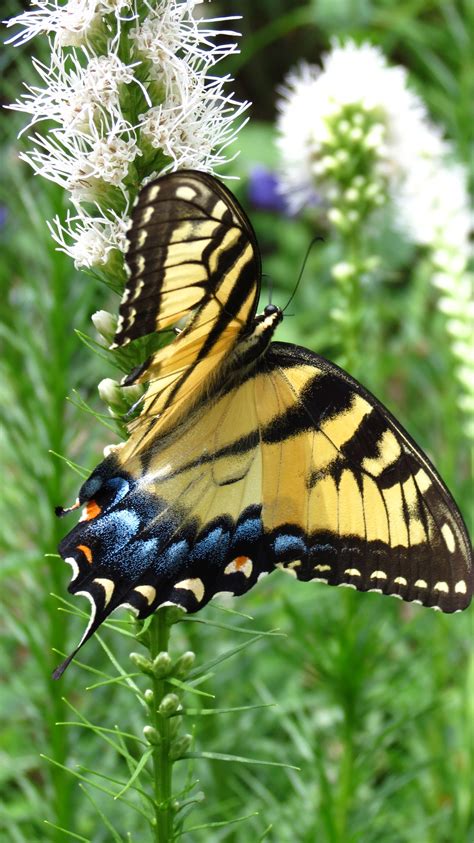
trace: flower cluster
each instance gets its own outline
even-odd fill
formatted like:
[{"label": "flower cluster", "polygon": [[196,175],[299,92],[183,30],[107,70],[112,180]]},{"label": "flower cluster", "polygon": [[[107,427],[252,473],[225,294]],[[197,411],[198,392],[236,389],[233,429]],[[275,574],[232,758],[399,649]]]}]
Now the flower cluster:
[{"label": "flower cluster", "polygon": [[[345,259],[333,267],[333,277],[348,291],[360,277],[374,270],[377,256],[364,254],[362,229],[378,207],[388,205],[399,233],[409,240],[426,248],[431,259],[433,280],[439,292],[439,306],[447,316],[447,329],[458,365],[458,375],[463,394],[461,401],[462,408],[471,414],[474,409],[474,385],[472,371],[473,354],[470,345],[473,312],[471,284],[466,274],[470,254],[469,233],[472,221],[469,210],[466,173],[461,166],[450,163],[453,157],[451,148],[430,120],[424,102],[409,88],[406,71],[402,68],[389,66],[382,52],[373,45],[335,44],[320,68],[304,65],[289,75],[280,97],[278,123],[282,189],[293,213],[322,199],[329,219],[344,239]],[[347,295],[344,306],[338,310],[341,319],[354,320],[353,304]]]},{"label": "flower cluster", "polygon": [[368,44],[358,46],[350,41],[343,45],[334,45],[332,51],[324,58],[322,70],[305,64],[290,74],[281,93],[278,123],[283,188],[295,212],[310,201],[316,190],[325,196],[330,207],[340,212],[333,215],[333,223],[342,226],[355,225],[375,207],[400,190],[414,158],[422,158],[439,153],[442,143],[430,126],[423,103],[407,86],[406,74],[403,68],[389,66],[380,50]]},{"label": "flower cluster", "polygon": [[247,106],[227,93],[228,77],[213,76],[212,68],[225,56],[237,50],[234,31],[210,28],[221,19],[207,21],[195,16],[196,0],[156,0],[141,4],[126,0],[32,0],[32,9],[7,22],[21,28],[11,40],[20,44],[41,33],[50,36],[51,58],[47,65],[34,61],[40,84],[33,86],[11,107],[31,115],[28,128],[35,127],[30,150],[21,156],[40,174],[58,183],[68,191],[75,210],[64,220],[57,219],[49,226],[60,248],[72,256],[77,267],[106,267],[116,253],[123,251],[130,207],[141,185],[159,172],[187,167],[211,171],[226,160],[226,149],[236,135],[237,121]]}]

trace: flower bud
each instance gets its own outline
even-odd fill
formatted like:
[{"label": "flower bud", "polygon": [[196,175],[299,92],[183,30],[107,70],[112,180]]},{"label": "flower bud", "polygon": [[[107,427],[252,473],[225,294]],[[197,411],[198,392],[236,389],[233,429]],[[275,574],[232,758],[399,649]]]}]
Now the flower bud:
[{"label": "flower bud", "polygon": [[134,665],[143,673],[149,675],[153,675],[153,666],[151,661],[142,655],[138,653],[133,652],[130,654],[130,658]]},{"label": "flower bud", "polygon": [[196,657],[194,652],[190,651],[187,651],[179,657],[174,666],[173,673],[178,678],[185,678],[193,667]]},{"label": "flower bud", "polygon": [[91,319],[98,334],[106,341],[107,345],[111,344],[116,333],[117,321],[117,317],[105,310],[99,310],[92,315]]},{"label": "flower bud", "polygon": [[344,149],[338,149],[334,155],[334,158],[337,166],[343,166],[348,163],[350,157],[348,151]]},{"label": "flower bud", "polygon": [[343,213],[337,208],[331,208],[328,213],[328,218],[336,227],[341,228],[345,227],[345,219]]},{"label": "flower bud", "polygon": [[151,707],[153,705],[154,701],[154,694],[153,689],[149,688],[145,690],[144,695],[145,702]]},{"label": "flower bud", "polygon": [[180,703],[179,697],[175,693],[170,693],[165,696],[162,700],[159,706],[159,712],[166,717],[168,717],[173,714],[178,710]]},{"label": "flower bud", "polygon": [[177,760],[183,756],[189,749],[192,743],[193,737],[189,734],[185,734],[175,739],[171,742],[170,751],[170,757],[173,761]]},{"label": "flower bud", "polygon": [[153,661],[153,672],[156,678],[162,678],[169,675],[171,671],[172,662],[171,658],[168,653],[163,651],[156,656]]},{"label": "flower bud", "polygon": [[333,276],[336,280],[344,281],[352,277],[355,273],[355,268],[353,264],[348,262],[339,262],[333,266],[331,271]]},{"label": "flower bud", "polygon": [[352,128],[349,134],[349,139],[350,137],[351,142],[356,143],[360,141],[362,139],[363,135],[363,129],[359,126],[355,126],[357,127]]},{"label": "flower bud", "polygon": [[329,155],[325,155],[320,161],[321,173],[329,172],[333,170],[337,167],[337,162],[334,156]]},{"label": "flower bud", "polygon": [[152,726],[148,725],[143,728],[143,734],[148,743],[155,746],[159,745],[161,741],[161,737],[157,730]]},{"label": "flower bud", "polygon": [[358,190],[354,187],[350,187],[345,191],[344,196],[347,202],[353,204],[357,203],[360,199],[360,194]]},{"label": "flower bud", "polygon": [[122,390],[118,382],[111,378],[106,378],[101,380],[98,386],[99,397],[108,405],[109,409],[112,414],[125,412],[126,406],[124,402],[122,394]]}]

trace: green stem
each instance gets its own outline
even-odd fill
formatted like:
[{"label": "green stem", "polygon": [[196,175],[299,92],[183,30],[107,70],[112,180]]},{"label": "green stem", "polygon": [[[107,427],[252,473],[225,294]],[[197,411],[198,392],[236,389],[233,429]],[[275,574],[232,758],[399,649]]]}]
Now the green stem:
[{"label": "green stem", "polygon": [[354,748],[353,733],[351,721],[351,712],[347,708],[344,712],[343,737],[343,754],[340,767],[339,776],[339,786],[337,816],[337,827],[338,835],[337,840],[341,843],[346,843],[349,837],[348,819],[349,815],[349,811],[353,794],[354,778]]},{"label": "green stem", "polygon": [[358,377],[360,373],[362,308],[361,283],[361,274],[364,254],[360,227],[343,235],[343,252],[347,257],[348,262],[353,266],[354,270],[341,286],[343,293],[342,307],[344,311],[344,334],[342,338],[344,346],[344,365],[353,376]]},{"label": "green stem", "polygon": [[[173,815],[171,803],[172,791],[172,762],[170,756],[170,719],[159,711],[159,704],[172,688],[166,679],[153,677],[153,684],[154,702],[151,712],[151,720],[152,724],[160,736],[160,742],[153,750],[153,758],[155,801],[156,839],[157,843],[168,843],[173,840]],[[150,638],[150,655],[152,660],[161,652],[167,652],[169,643],[170,627],[166,618],[166,610],[158,610],[154,616],[149,628]]]}]

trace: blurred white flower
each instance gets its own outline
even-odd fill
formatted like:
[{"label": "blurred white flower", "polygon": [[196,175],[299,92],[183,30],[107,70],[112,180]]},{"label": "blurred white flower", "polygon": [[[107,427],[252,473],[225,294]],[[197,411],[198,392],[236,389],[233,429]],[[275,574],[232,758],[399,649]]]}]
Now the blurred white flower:
[{"label": "blurred white flower", "polygon": [[230,77],[219,78],[210,71],[225,56],[237,50],[234,31],[211,26],[227,19],[204,20],[195,16],[196,0],[149,0],[141,5],[132,0],[69,0],[61,4],[56,0],[32,0],[32,8],[7,23],[21,28],[11,40],[21,45],[37,34],[48,34],[52,53],[48,64],[34,61],[40,85],[27,86],[24,95],[10,107],[30,115],[29,127],[37,129],[29,138],[31,147],[20,156],[39,174],[68,189],[76,213],[68,216],[64,223],[56,219],[51,228],[60,247],[74,258],[76,266],[105,266],[113,250],[126,248],[123,230],[129,209],[141,185],[158,173],[186,166],[211,171],[227,160],[226,150],[240,128],[238,119],[248,107],[226,92]]},{"label": "blurred white flower", "polygon": [[[430,125],[425,107],[420,98],[408,88],[406,71],[400,67],[390,67],[379,48],[367,44],[357,45],[349,40],[344,44],[334,43],[331,51],[323,59],[322,68],[304,65],[289,74],[279,100],[278,141],[285,194],[295,212],[310,201],[317,188],[319,194],[327,192],[331,182],[343,167],[350,164],[354,149],[374,153],[369,158],[370,170],[364,174],[381,189],[386,183],[391,191],[396,191],[414,160],[441,155],[444,147],[441,137]],[[361,175],[360,164],[355,173]]]},{"label": "blurred white flower", "polygon": [[447,245],[450,251],[455,250],[459,260],[465,265],[470,253],[469,239],[473,221],[467,186],[468,177],[465,168],[459,164],[450,162],[443,156],[435,156],[417,161],[414,159],[397,197],[398,207],[408,236],[417,243],[431,246],[437,251]]},{"label": "blurred white flower", "polygon": [[[467,415],[469,432],[474,436],[474,356],[472,343],[474,310],[472,280],[467,269],[472,253],[469,239],[472,226],[466,171],[461,165],[452,162],[452,148],[442,138],[440,130],[430,122],[424,103],[408,86],[406,71],[400,67],[390,67],[380,49],[367,44],[357,45],[350,41],[342,45],[335,44],[320,68],[303,65],[288,76],[279,101],[278,141],[285,198],[294,212],[313,202],[316,193],[325,199],[329,221],[344,235],[356,234],[360,244],[362,224],[378,206],[391,202],[394,223],[408,239],[427,248],[440,309],[446,316],[446,325],[461,387],[460,406]],[[359,253],[354,265],[342,260],[332,270],[334,279],[347,287],[351,280],[364,273]],[[341,307],[338,312],[346,324],[356,317]],[[345,249],[353,248],[355,239],[349,235],[345,242]]]}]

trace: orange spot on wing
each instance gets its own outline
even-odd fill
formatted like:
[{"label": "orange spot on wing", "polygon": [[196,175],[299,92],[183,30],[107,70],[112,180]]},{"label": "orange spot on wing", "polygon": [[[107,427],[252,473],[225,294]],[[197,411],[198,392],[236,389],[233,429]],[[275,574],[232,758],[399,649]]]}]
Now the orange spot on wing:
[{"label": "orange spot on wing", "polygon": [[249,561],[249,558],[245,556],[240,556],[235,558],[234,562],[237,570],[238,570],[246,565],[245,564]]},{"label": "orange spot on wing", "polygon": [[92,564],[92,553],[91,548],[85,545],[79,545],[78,544],[77,549],[82,551],[82,552],[86,558],[89,564]]},{"label": "orange spot on wing", "polygon": [[85,509],[85,513],[84,520],[91,520],[98,516],[102,512],[101,508],[94,500],[90,500],[86,505]]}]

